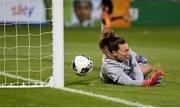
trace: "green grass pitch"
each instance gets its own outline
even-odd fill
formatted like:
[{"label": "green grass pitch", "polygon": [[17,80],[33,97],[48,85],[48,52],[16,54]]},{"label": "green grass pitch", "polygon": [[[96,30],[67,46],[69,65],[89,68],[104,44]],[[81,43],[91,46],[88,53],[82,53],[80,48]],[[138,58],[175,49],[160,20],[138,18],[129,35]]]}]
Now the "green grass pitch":
[{"label": "green grass pitch", "polygon": [[[150,87],[142,87],[126,86],[111,84],[105,84],[99,80],[99,75],[101,64],[102,53],[100,51],[98,47],[100,28],[65,28],[64,44],[64,48],[65,79],[65,87],[73,88],[82,90],[90,92],[123,99],[148,105],[157,106],[180,106],[179,99],[180,101],[180,96],[179,92],[180,88],[180,78],[179,80],[180,73],[179,69],[180,65],[180,27],[134,27],[132,28],[116,28],[115,32],[126,39],[132,49],[148,58],[149,65],[150,64],[160,65],[164,70],[165,74],[164,78],[161,84],[156,86]],[[65,107],[74,106],[128,106],[123,104],[100,99],[99,98],[91,97],[84,95],[73,93],[50,88],[37,88],[33,89],[0,89],[0,106],[67,106]],[[89,56],[92,60],[94,64],[94,67],[91,73],[86,76],[81,77],[76,75],[72,72],[71,66],[71,62],[74,56],[82,54]],[[48,44],[52,41],[51,34],[46,34],[43,39],[44,44]],[[51,57],[43,60],[43,66],[52,66],[52,61]],[[51,73],[52,69],[48,69],[43,72],[43,79],[46,79]],[[49,47],[44,49],[44,56],[47,54],[52,53],[51,47]],[[32,51],[32,57],[39,57],[38,49]],[[31,30],[35,33],[39,33],[38,26],[32,26]],[[22,52],[20,56],[22,58],[27,56],[26,51],[28,49],[22,49]],[[32,69],[36,69],[40,63],[36,61],[32,65]],[[7,52],[7,57],[15,57],[14,52]],[[14,28],[12,25],[7,33],[14,33]],[[25,32],[25,26],[20,26],[19,29],[22,33]],[[36,46],[36,41],[40,39],[38,37],[34,38],[32,37],[34,40],[32,44]],[[32,74],[32,77],[39,80],[39,74]],[[2,36],[4,30],[2,26],[0,28],[0,36]],[[6,69],[14,69],[17,67],[9,65]],[[50,27],[44,26],[42,30],[48,31]],[[22,70],[27,68],[25,63],[21,65]],[[22,44],[26,44],[27,39],[22,39]],[[0,76],[0,82],[4,81],[4,77]],[[0,66],[0,70],[3,71],[3,67],[1,62]],[[21,75],[27,78],[26,72]],[[0,47],[3,47],[3,43],[1,39]],[[12,46],[16,43],[10,42],[9,45]],[[1,58],[2,60],[3,49],[1,49]],[[14,39],[8,39],[11,41]]]}]

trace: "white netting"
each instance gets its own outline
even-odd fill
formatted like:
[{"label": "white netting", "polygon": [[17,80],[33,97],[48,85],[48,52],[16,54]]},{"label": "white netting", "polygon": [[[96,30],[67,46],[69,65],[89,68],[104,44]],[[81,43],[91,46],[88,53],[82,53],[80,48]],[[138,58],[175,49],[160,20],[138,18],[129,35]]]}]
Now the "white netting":
[{"label": "white netting", "polygon": [[47,13],[51,13],[51,8],[44,7],[44,0],[1,0],[0,3],[0,86],[10,86],[33,85],[45,85],[52,73],[52,28],[51,24],[52,22],[50,17],[47,17]]}]

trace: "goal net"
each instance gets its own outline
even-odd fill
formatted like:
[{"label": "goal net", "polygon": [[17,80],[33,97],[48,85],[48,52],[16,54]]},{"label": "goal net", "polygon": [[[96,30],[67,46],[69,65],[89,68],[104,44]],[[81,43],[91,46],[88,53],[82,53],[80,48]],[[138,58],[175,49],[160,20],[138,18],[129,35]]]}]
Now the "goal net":
[{"label": "goal net", "polygon": [[5,0],[1,0],[0,3],[0,88],[7,87],[44,87],[48,86],[55,87],[63,87],[63,70],[64,66],[63,59],[63,6],[63,0]]}]

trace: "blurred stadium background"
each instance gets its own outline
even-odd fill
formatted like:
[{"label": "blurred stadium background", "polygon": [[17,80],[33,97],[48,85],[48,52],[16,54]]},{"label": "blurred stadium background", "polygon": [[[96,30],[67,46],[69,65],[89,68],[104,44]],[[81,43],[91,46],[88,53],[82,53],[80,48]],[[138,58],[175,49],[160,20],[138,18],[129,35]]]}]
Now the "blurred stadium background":
[{"label": "blurred stadium background", "polygon": [[[179,10],[179,0],[111,0],[114,6],[113,9],[112,16],[119,16],[123,15],[129,17],[129,19],[132,27],[133,26],[168,26],[173,25],[171,26],[178,25],[176,26],[180,25],[180,19],[179,21],[180,15]],[[73,4],[73,0],[66,0],[68,1],[64,1],[64,8],[65,14],[64,12],[65,25],[72,25],[68,23],[70,23],[74,24],[78,20],[76,16],[75,9],[76,9],[74,5]],[[100,10],[100,6],[101,0],[90,0],[92,5],[92,8],[90,14],[92,15],[90,20],[96,20],[100,19],[101,12]],[[121,25],[118,26],[124,26],[122,20],[119,20],[121,24]],[[97,26],[100,24],[95,22],[95,25],[93,22],[93,25]],[[117,23],[119,22],[115,21],[113,21]]]},{"label": "blurred stadium background", "polygon": [[[116,4],[113,16],[125,16],[126,20],[119,19],[114,22],[112,21],[115,32],[126,39],[128,41],[131,48],[148,58],[148,63],[161,66],[165,72],[165,77],[160,85],[152,87],[134,87],[108,84],[102,83],[99,79],[99,73],[100,71],[102,54],[99,49],[98,46],[100,30],[100,19],[101,11],[99,7],[101,0],[89,0],[92,4],[91,11],[92,9],[91,17],[85,17],[83,19],[94,18],[84,24],[80,24],[77,17],[74,12],[74,4],[75,0],[64,0],[64,47],[65,83],[65,87],[81,90],[94,93],[132,101],[147,105],[165,107],[175,107],[180,106],[179,102],[180,98],[179,89],[180,91],[180,78],[179,80],[180,72],[179,73],[180,62],[180,1],[178,0],[111,0]],[[84,106],[85,107],[101,107],[105,106],[110,107],[121,106],[131,106],[120,103],[113,102],[93,97],[50,88],[32,88],[18,89],[13,88],[11,89],[0,89],[0,107],[9,106],[15,106],[19,107],[22,106],[27,107],[36,106],[49,107],[53,106],[78,107]],[[82,77],[75,75],[72,71],[71,66],[71,62],[74,56],[81,54],[91,57],[94,64],[94,67],[92,71],[89,75]],[[49,33],[51,30],[51,21],[49,22],[41,28]],[[51,20],[52,14],[51,10],[48,9],[46,15],[46,20]],[[32,32],[38,33],[38,25],[30,25]],[[52,4],[50,0],[44,0],[46,8],[50,8],[51,8]],[[52,58],[45,59],[45,64],[52,67]],[[47,34],[48,38],[44,39],[45,44],[52,41],[51,34]],[[6,27],[11,29],[9,29],[8,33],[14,33],[14,25]],[[26,25],[19,25],[18,27],[20,31],[25,30]],[[52,53],[52,48],[48,47],[45,51],[47,53]],[[3,25],[0,25],[0,33],[3,34],[4,29]],[[38,63],[33,64],[35,69]],[[39,79],[35,75],[34,79]],[[87,0],[79,0],[82,1],[89,1]],[[51,72],[51,69],[46,71]],[[86,9],[89,7],[83,7]],[[14,45],[11,42],[10,45]],[[1,71],[3,66],[1,65]],[[3,80],[1,76],[0,80]]]}]

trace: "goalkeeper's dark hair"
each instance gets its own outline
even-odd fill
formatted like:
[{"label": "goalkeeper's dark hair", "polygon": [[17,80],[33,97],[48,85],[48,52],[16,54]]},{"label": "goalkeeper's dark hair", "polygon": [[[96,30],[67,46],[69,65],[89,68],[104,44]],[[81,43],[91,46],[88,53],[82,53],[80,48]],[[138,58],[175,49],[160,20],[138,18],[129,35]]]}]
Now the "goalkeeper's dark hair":
[{"label": "goalkeeper's dark hair", "polygon": [[118,36],[112,31],[111,32],[107,32],[103,34],[104,36],[99,43],[99,46],[102,52],[109,58],[114,59],[114,57],[112,55],[112,51],[117,51],[119,49],[118,45],[121,44],[125,44],[126,42],[123,38]]}]

